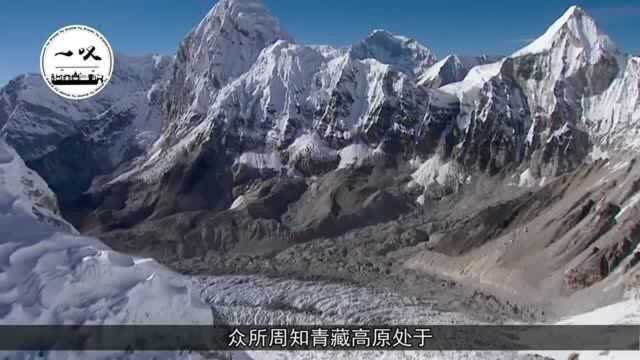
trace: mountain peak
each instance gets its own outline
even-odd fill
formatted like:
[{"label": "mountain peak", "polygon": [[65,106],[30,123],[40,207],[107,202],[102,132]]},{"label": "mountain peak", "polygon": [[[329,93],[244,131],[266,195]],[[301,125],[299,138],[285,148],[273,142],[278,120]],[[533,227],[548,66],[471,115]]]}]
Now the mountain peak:
[{"label": "mountain peak", "polygon": [[265,6],[262,0],[219,0],[213,8],[212,11],[218,8],[226,10],[235,10],[253,12],[263,12],[267,11]]},{"label": "mountain peak", "polygon": [[600,31],[595,21],[585,10],[575,5],[568,8],[563,15],[559,18],[549,27],[545,33],[527,46],[513,54],[514,57],[531,54],[537,54],[549,51],[554,47],[559,46],[563,47],[570,46],[583,49],[592,57],[598,57],[603,53],[614,53],[618,52],[616,47],[612,40],[605,34]]},{"label": "mountain peak", "polygon": [[375,29],[363,40],[353,45],[350,51],[352,57],[359,60],[371,58],[392,66],[398,70],[412,75],[416,75],[435,63],[436,59],[431,50],[414,39],[407,37],[393,34],[385,30]]},{"label": "mountain peak", "polygon": [[259,32],[281,32],[279,23],[277,19],[273,17],[265,6],[262,0],[219,0],[213,7],[196,28],[196,32],[210,28],[217,28],[227,19],[239,26],[237,29],[248,33],[252,30]]},{"label": "mountain peak", "polygon": [[568,17],[573,16],[581,15],[586,13],[584,10],[584,9],[577,5],[571,5],[567,10],[564,15]]},{"label": "mountain peak", "polygon": [[366,39],[368,40],[379,39],[387,39],[393,41],[393,40],[397,40],[408,39],[408,38],[401,36],[399,36],[395,35],[388,31],[383,29],[373,29],[369,34]]},{"label": "mountain peak", "polygon": [[430,87],[440,87],[463,80],[470,70],[476,66],[494,62],[499,60],[500,58],[496,56],[489,56],[485,55],[479,56],[462,56],[453,54],[445,57],[429,68],[420,76],[417,83]]},{"label": "mountain peak", "polygon": [[382,29],[373,29],[369,34],[361,43],[365,43],[371,45],[395,44],[416,44],[416,46],[431,51],[420,44],[414,39],[404,36],[394,34],[386,30]]},{"label": "mountain peak", "polygon": [[556,32],[564,26],[570,25],[571,22],[576,21],[581,21],[584,16],[589,23],[589,24],[595,28],[594,30],[597,30],[594,19],[582,8],[576,5],[573,5],[567,9],[563,15],[551,26],[549,30],[553,30],[553,32]]}]

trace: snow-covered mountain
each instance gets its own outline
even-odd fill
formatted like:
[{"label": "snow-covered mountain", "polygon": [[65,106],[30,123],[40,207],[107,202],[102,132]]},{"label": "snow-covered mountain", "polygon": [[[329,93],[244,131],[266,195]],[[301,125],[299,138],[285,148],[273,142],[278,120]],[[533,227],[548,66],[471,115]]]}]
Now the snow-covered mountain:
[{"label": "snow-covered mountain", "polygon": [[22,75],[11,81],[0,91],[0,135],[7,140],[34,169],[44,176],[48,183],[63,197],[70,193],[76,193],[84,191],[96,175],[110,172],[118,165],[144,151],[160,134],[162,116],[160,110],[161,94],[173,62],[172,58],[159,56],[131,57],[117,53],[113,76],[108,87],[96,97],[83,101],[71,101],[62,98],[51,92],[38,74]]},{"label": "snow-covered mountain", "polygon": [[164,104],[164,108],[170,120],[165,131],[166,140],[172,145],[190,129],[204,120],[210,112],[211,104],[215,102],[220,91],[227,85],[252,67],[263,49],[279,40],[288,40],[289,36],[281,30],[278,21],[268,13],[260,0],[224,0],[218,2],[199,24],[190,33],[180,45],[177,52],[175,65]]},{"label": "snow-covered mountain", "polygon": [[390,33],[384,30],[376,29],[367,38],[355,44],[351,48],[351,54],[353,58],[361,60],[368,59],[374,59],[384,64],[390,65],[395,70],[400,71],[413,76],[418,77],[436,62],[436,58],[432,51],[415,40],[404,36],[396,35]]},{"label": "snow-covered mountain", "polygon": [[[590,162],[639,150],[640,112],[640,58],[624,55],[581,7],[571,7],[533,43],[504,58],[448,56],[438,62],[431,50],[412,39],[378,30],[348,48],[296,44],[259,0],[220,0],[179,46],[175,58],[116,58],[116,75],[102,95],[85,102],[69,102],[51,95],[37,76],[20,76],[0,91],[0,123],[3,135],[59,195],[91,189],[76,202],[68,204],[81,230],[98,235],[113,248],[149,254],[187,271],[265,271],[287,276],[299,270],[306,276],[341,277],[358,282],[396,285],[415,290],[421,268],[485,284],[528,290],[544,281],[541,292],[577,294],[585,288],[609,285],[619,278],[632,278],[640,255],[625,234],[638,235],[633,210],[638,201],[638,179],[635,161]],[[17,279],[52,279],[45,287],[6,279],[12,301],[28,310],[0,306],[0,318],[21,320],[136,321],[145,317],[133,304],[151,293],[161,306],[173,309],[179,301],[190,301],[190,288],[169,286],[175,276],[153,263],[115,253],[93,238],[78,237],[59,216],[52,191],[6,147],[0,154],[0,184],[11,190],[0,198],[0,235],[16,238],[15,224],[29,228],[18,236],[27,250],[14,252],[15,240],[0,247]],[[451,301],[463,307],[483,302],[502,311],[511,306],[475,294]],[[46,286],[70,286],[67,292],[88,300],[75,304]],[[83,286],[90,280],[106,291],[104,304]],[[40,288],[47,293],[39,299],[47,308],[34,304]],[[235,278],[224,289],[239,290]],[[110,305],[131,311],[109,313]]]},{"label": "snow-covered mountain", "polygon": [[[597,28],[594,20],[579,7],[573,6],[540,37],[529,45],[510,56],[498,62],[473,68],[463,81],[445,86],[441,90],[459,97],[461,110],[457,117],[458,128],[464,135],[462,157],[464,163],[471,164],[495,172],[514,162],[532,161],[535,173],[553,176],[573,169],[591,152],[594,136],[585,125],[589,120],[589,103],[597,102],[596,98],[607,99],[601,94],[611,91],[615,79],[622,76],[626,60],[610,39]],[[475,149],[471,152],[465,150],[470,144]],[[611,104],[602,104],[605,108]]]},{"label": "snow-covered mountain", "polygon": [[[209,142],[224,143],[233,163],[246,152],[266,154],[279,151],[278,157],[286,156],[283,152],[301,136],[311,132],[318,133],[326,148],[346,146],[361,136],[375,147],[393,134],[414,133],[428,106],[427,89],[416,85],[415,78],[436,61],[430,50],[414,40],[378,30],[348,49],[337,49],[326,46],[296,45],[258,1],[237,1],[225,0],[217,3],[208,15],[187,37],[178,50],[176,66],[165,103],[168,122],[163,134],[146,159],[139,160],[137,165],[118,180],[133,176],[152,181],[173,167],[187,148],[192,155]],[[314,164],[324,169],[331,169],[325,164]],[[157,164],[157,159],[162,159],[162,165]]]},{"label": "snow-covered mountain", "polygon": [[54,193],[39,175],[27,167],[21,157],[4,140],[0,140],[0,186],[1,198],[3,202],[3,208],[18,207],[27,214],[41,222],[55,226],[70,232],[75,232],[72,226],[62,219],[58,205],[57,198]]},{"label": "snow-covered mountain", "polygon": [[640,146],[638,138],[640,131],[640,57],[632,57],[627,60],[624,70],[615,79],[610,87],[602,93],[586,100],[583,120],[593,137],[594,143],[605,149],[610,148],[618,150],[638,150]]},{"label": "snow-covered mountain", "polygon": [[[492,62],[496,58],[448,56],[436,64],[431,51],[413,40],[378,30],[346,50],[295,45],[258,2],[221,1],[189,36],[181,48],[179,58],[179,70],[170,87],[196,93],[175,99],[191,98],[189,110],[169,102],[169,124],[151,159],[175,159],[184,148],[196,149],[207,141],[219,141],[224,136],[234,159],[247,151],[261,153],[282,152],[299,137],[310,132],[318,133],[323,143],[336,151],[355,142],[367,144],[372,150],[383,144],[402,142],[404,150],[421,149],[429,154],[438,151],[471,169],[493,174],[531,160],[536,176],[555,175],[572,169],[588,156],[596,137],[584,124],[601,122],[607,99],[624,96],[626,101],[615,116],[616,125],[637,104],[632,93],[628,97],[615,88],[627,88],[634,80],[634,60],[627,60],[608,37],[599,30],[591,17],[578,7],[572,7],[532,44],[503,59]],[[260,41],[232,41],[224,53],[219,45],[206,51],[207,43],[196,39],[233,38],[246,36],[234,28],[223,37],[220,25],[238,13],[255,17]],[[237,68],[227,69],[222,61],[212,61],[213,68],[202,67],[203,54],[246,52],[246,62],[234,63]],[[217,86],[213,87],[183,82],[192,79],[206,80],[208,75]],[[143,168],[155,167],[153,160],[144,163]],[[249,6],[250,11],[241,11],[241,6]],[[172,168],[172,160],[162,168]],[[597,138],[610,138],[598,133]]]},{"label": "snow-covered mountain", "polygon": [[[363,158],[419,157],[420,164],[448,164],[455,172],[445,175],[430,165],[424,165],[416,176],[418,185],[433,187],[438,195],[459,189],[475,175],[507,174],[525,164],[533,178],[552,177],[573,170],[593,152],[635,143],[628,130],[633,129],[638,106],[637,58],[627,58],[596,25],[594,20],[579,7],[571,7],[537,40],[511,55],[493,62],[496,58],[449,56],[436,63],[431,51],[413,40],[378,30],[347,49],[295,44],[258,0],[221,0],[181,44],[163,105],[166,122],[160,137],[147,154],[129,163],[104,186],[119,193],[124,188],[116,184],[143,183],[162,187],[161,178],[175,178],[171,189],[190,192],[203,185],[202,173],[213,173],[218,194],[210,202],[195,201],[156,200],[163,195],[134,196],[143,208],[126,213],[151,214],[159,204],[174,204],[161,213],[204,208],[228,208],[238,196],[229,191],[241,181],[287,172],[306,176],[322,174],[344,166],[341,155],[351,154],[350,147],[356,146]],[[433,180],[443,176],[448,179],[445,185]],[[233,174],[226,174],[224,168],[234,168]],[[198,177],[188,181],[185,172]]]},{"label": "snow-covered mountain", "polygon": [[[156,183],[172,169],[195,163],[215,149],[216,163],[262,169],[242,159],[257,157],[277,159],[277,170],[316,175],[339,167],[342,150],[357,143],[363,153],[415,156],[425,160],[437,155],[443,163],[456,162],[464,173],[505,173],[528,163],[533,177],[555,176],[573,169],[592,153],[637,146],[633,137],[638,111],[638,58],[626,57],[583,9],[572,6],[543,35],[524,48],[505,58],[448,56],[437,62],[431,50],[412,39],[378,30],[347,49],[296,44],[259,0],[220,0],[183,41],[174,60],[155,57],[136,59],[119,56],[117,73],[104,95],[86,102],[68,102],[50,95],[37,76],[23,76],[9,83],[0,94],[0,122],[4,136],[63,198],[67,189],[87,188],[93,179],[148,149],[147,153],[122,167],[107,183],[137,182]],[[291,157],[291,146],[313,150]],[[89,161],[106,157],[111,161]],[[159,135],[158,142],[146,146]]]},{"label": "snow-covered mountain", "polygon": [[499,60],[499,57],[493,56],[469,56],[449,55],[431,66],[419,76],[418,84],[432,88],[438,88],[456,82],[462,81],[472,68],[477,66],[495,62]]}]

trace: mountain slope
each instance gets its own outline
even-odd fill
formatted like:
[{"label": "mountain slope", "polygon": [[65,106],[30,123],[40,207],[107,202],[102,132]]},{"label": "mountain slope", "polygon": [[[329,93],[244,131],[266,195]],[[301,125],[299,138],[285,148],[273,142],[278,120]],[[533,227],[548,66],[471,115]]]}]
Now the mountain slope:
[{"label": "mountain slope", "polygon": [[24,162],[14,150],[2,140],[0,140],[0,183],[2,194],[3,206],[6,207],[12,206],[21,208],[24,212],[41,222],[56,226],[70,232],[76,231],[65,221],[61,217],[56,196],[40,176],[30,169],[27,168]]},{"label": "mountain slope", "polygon": [[[108,226],[129,227],[147,218],[157,219],[185,211],[220,211],[229,208],[257,182],[284,173],[305,178],[326,173],[351,163],[412,167],[416,186],[427,190],[421,198],[455,193],[473,180],[527,169],[532,178],[550,178],[572,171],[590,156],[598,139],[609,138],[607,129],[597,135],[592,124],[602,121],[606,102],[626,98],[616,117],[621,118],[637,107],[632,91],[628,98],[626,87],[634,85],[635,60],[626,61],[610,39],[599,30],[591,17],[578,7],[571,7],[538,40],[512,55],[495,62],[473,66],[491,60],[487,57],[473,58],[449,57],[430,67],[435,59],[428,49],[412,40],[376,30],[366,39],[345,50],[294,44],[259,1],[221,0],[181,45],[164,104],[167,122],[160,139],[148,153],[96,188],[88,203],[93,208],[111,198],[130,199],[117,205]],[[358,157],[373,160],[343,162],[357,147]],[[445,174],[429,164],[446,164],[453,172]],[[463,77],[464,79],[435,89],[431,87]],[[237,55],[242,61],[227,60]]]},{"label": "mountain slope", "polygon": [[382,63],[392,66],[395,70],[403,72],[414,77],[418,77],[428,68],[436,62],[436,58],[432,51],[415,40],[407,37],[392,34],[386,31],[377,29],[373,31],[367,38],[353,45],[351,48],[353,58],[361,60],[368,59],[374,59]]},{"label": "mountain slope", "polygon": [[212,323],[211,310],[201,302],[185,280],[151,261],[116,253],[97,240],[75,234],[75,230],[59,217],[55,197],[42,179],[26,167],[20,157],[0,139],[0,240],[0,251],[3,255],[2,267],[0,313],[0,322],[4,324],[61,324],[65,323],[84,324],[170,324]]},{"label": "mountain slope", "polygon": [[615,79],[612,84],[605,92],[590,99],[587,104],[587,109],[583,115],[585,124],[593,135],[594,143],[605,149],[610,148],[616,150],[638,150],[640,145],[637,139],[640,123],[640,58],[634,57],[628,59],[624,72]]},{"label": "mountain slope", "polygon": [[[159,141],[146,158],[139,161],[117,177],[116,183],[133,177],[148,182],[156,182],[188,154],[193,158],[211,143],[225,144],[225,162],[236,163],[245,153],[284,159],[288,148],[299,137],[310,132],[317,132],[326,146],[343,147],[363,137],[372,149],[396,134],[413,136],[426,112],[428,89],[416,86],[414,77],[433,63],[435,59],[430,50],[413,40],[376,30],[366,39],[345,50],[327,47],[294,45],[277,23],[257,1],[220,1],[180,46],[173,78],[165,102],[168,122]],[[240,62],[225,62],[229,54],[242,54]],[[245,17],[255,18],[251,26],[249,22],[236,26],[228,25],[238,21],[246,21]],[[332,164],[312,164],[322,169],[330,169],[338,163]],[[305,171],[310,169],[299,169],[292,163],[288,168]]]},{"label": "mountain slope", "polygon": [[164,108],[170,122],[166,124],[164,140],[171,146],[190,129],[207,117],[209,105],[215,102],[219,91],[226,85],[247,71],[254,63],[263,49],[279,40],[288,40],[289,36],[281,30],[278,21],[269,14],[260,0],[221,0],[216,4],[195,29],[189,33],[178,49],[175,65],[164,104]]},{"label": "mountain slope", "polygon": [[421,85],[436,88],[457,82],[462,81],[472,68],[477,66],[496,62],[500,58],[489,56],[476,56],[478,57],[467,56],[449,55],[431,66],[419,76],[418,83]]},{"label": "mountain slope", "polygon": [[[456,118],[461,132],[477,131],[477,127],[486,123],[488,118],[496,118],[498,127],[506,126],[507,131],[497,142],[503,144],[507,153],[516,154],[509,162],[531,161],[536,176],[554,176],[573,169],[587,157],[592,147],[592,135],[586,127],[584,114],[588,114],[589,108],[583,105],[610,89],[615,79],[623,73],[624,57],[609,38],[598,30],[593,19],[578,7],[572,7],[538,39],[528,46],[499,62],[472,69],[463,81],[445,86],[442,90],[459,97],[462,111]],[[504,156],[488,155],[480,164],[480,169],[489,165],[493,172],[504,168]],[[465,143],[484,143],[494,136],[492,131],[483,132],[466,139]]]},{"label": "mountain slope", "polygon": [[49,90],[39,75],[31,74],[19,76],[0,90],[0,135],[19,152],[32,168],[42,175],[63,200],[74,197],[86,190],[95,176],[113,171],[117,166],[139,154],[152,144],[160,133],[162,115],[160,111],[160,95],[173,59],[158,56],[130,57],[118,54],[112,79],[108,87],[99,95],[86,101],[72,101],[61,98]]}]

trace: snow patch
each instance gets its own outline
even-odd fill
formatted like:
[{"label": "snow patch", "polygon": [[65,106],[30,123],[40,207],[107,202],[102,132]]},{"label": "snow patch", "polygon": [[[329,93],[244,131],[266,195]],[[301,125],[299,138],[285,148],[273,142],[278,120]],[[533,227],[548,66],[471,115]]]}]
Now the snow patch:
[{"label": "snow patch", "polygon": [[366,144],[360,143],[354,143],[340,150],[338,153],[340,157],[340,162],[338,168],[358,167],[362,166],[368,162],[373,155],[373,151]]},{"label": "snow patch", "polygon": [[418,184],[424,188],[428,189],[435,185],[436,186],[444,187],[450,189],[456,189],[465,182],[465,177],[460,167],[455,162],[451,161],[445,162],[439,156],[435,156],[424,162],[411,176],[414,184]]},{"label": "snow patch", "polygon": [[547,140],[547,143],[549,143],[554,140],[559,138],[570,131],[570,128],[568,123],[565,123],[560,129],[556,130],[551,134]]},{"label": "snow patch", "polygon": [[430,67],[422,74],[417,82],[420,85],[426,85],[434,87],[441,87],[451,83],[463,80],[464,78],[473,67],[495,62],[499,60],[499,57],[481,56],[467,56],[449,55]]},{"label": "snow patch", "polygon": [[532,172],[528,167],[526,170],[522,172],[519,178],[519,187],[527,188],[531,188],[536,186],[537,184],[538,186],[538,180],[533,176]]},{"label": "snow patch", "polygon": [[631,209],[636,208],[638,204],[640,201],[640,192],[639,192],[633,196],[623,204],[623,206],[619,213],[616,216],[616,221],[620,221],[619,220],[625,213]]},{"label": "snow patch", "polygon": [[337,151],[331,148],[325,144],[318,134],[314,132],[305,134],[299,137],[291,144],[287,150],[290,156],[290,162],[295,161],[301,158],[306,158],[314,160],[327,161],[335,160],[338,155]]},{"label": "snow patch", "polygon": [[249,152],[245,152],[236,160],[235,164],[243,164],[255,169],[267,169],[280,170],[283,166],[280,155],[276,152],[264,153]]},{"label": "snow patch", "polygon": [[592,161],[602,160],[606,160],[610,159],[610,156],[608,151],[603,151],[600,146],[594,145],[592,150],[588,157],[590,157]]},{"label": "snow patch", "polygon": [[460,100],[477,95],[487,81],[499,74],[504,61],[502,60],[497,62],[473,67],[462,81],[447,85],[440,88],[441,91],[457,96]]},{"label": "snow patch", "polygon": [[160,64],[163,59],[163,56],[157,54],[153,54],[155,55],[152,55],[152,60],[153,58],[155,68],[158,68]]},{"label": "snow patch", "polygon": [[146,98],[148,102],[152,102],[152,98],[153,100],[155,93],[156,95],[160,88],[160,87],[158,83],[154,83],[149,90],[148,90],[146,94]]},{"label": "snow patch", "polygon": [[239,195],[234,201],[230,207],[229,210],[234,210],[239,209],[245,205],[247,201],[246,200],[246,196],[242,195]]},{"label": "snow patch", "polygon": [[[640,302],[636,299],[628,299],[618,303],[600,308],[593,311],[568,318],[559,322],[558,325],[637,325],[640,321]],[[580,360],[638,360],[638,355],[637,351],[630,351],[626,352],[622,351],[607,351],[603,352],[595,351],[577,351]],[[549,357],[553,359],[566,359],[574,352],[560,351],[537,352],[527,351],[522,353],[535,354]],[[606,342],[604,338],[602,343]],[[607,337],[607,334],[602,335]]]}]

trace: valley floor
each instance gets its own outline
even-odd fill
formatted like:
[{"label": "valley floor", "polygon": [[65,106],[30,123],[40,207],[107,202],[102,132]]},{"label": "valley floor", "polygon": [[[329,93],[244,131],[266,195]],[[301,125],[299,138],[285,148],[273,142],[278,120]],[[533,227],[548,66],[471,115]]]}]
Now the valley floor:
[{"label": "valley floor", "polygon": [[[402,304],[412,303],[413,312],[407,312],[400,306],[384,321],[399,324],[420,320],[425,323],[505,323],[520,322],[529,323],[549,320],[550,313],[544,311],[547,304],[532,301],[516,293],[507,293],[498,289],[453,279],[435,271],[429,272],[408,268],[405,263],[415,255],[429,250],[429,243],[424,243],[383,250],[379,248],[380,238],[391,235],[400,228],[412,228],[424,226],[424,221],[419,214],[410,214],[398,220],[352,231],[338,237],[315,240],[290,247],[280,252],[263,255],[232,254],[223,256],[211,255],[181,259],[162,259],[164,263],[180,273],[201,276],[218,275],[211,280],[218,286],[237,283],[234,287],[230,285],[224,295],[235,299],[231,290],[249,294],[243,300],[262,294],[258,289],[267,289],[268,297],[281,296],[290,296],[292,303],[304,288],[315,288],[318,292],[335,301],[335,306],[357,309],[361,301],[379,303],[378,297],[402,299]],[[308,315],[321,322],[338,320],[320,309],[313,309],[309,315],[301,311],[294,320],[304,319]],[[375,319],[353,319],[346,317],[341,319],[346,323],[375,323]],[[362,296],[356,296],[352,292],[356,289],[362,292]],[[313,308],[312,303],[301,307],[305,309]],[[343,291],[350,296],[343,299]],[[418,317],[417,308],[424,315]],[[404,313],[407,317],[393,316]],[[387,311],[394,307],[389,304]]]},{"label": "valley floor", "polygon": [[[476,319],[461,313],[439,311],[434,303],[398,294],[393,291],[360,287],[352,285],[327,281],[308,281],[270,278],[256,275],[193,277],[194,286],[200,289],[205,301],[232,324],[258,323],[263,324],[382,324],[445,324],[449,325],[478,324]],[[469,359],[490,360],[576,359],[574,355],[579,354],[578,359],[599,360],[637,360],[637,352],[584,351],[577,353],[565,351],[547,352],[437,352],[395,351],[391,352],[373,351],[331,352],[269,352],[248,352],[253,359],[438,359],[461,360]],[[628,300],[587,313],[565,319],[558,324],[566,325],[609,324],[637,324],[640,317],[640,303],[635,299]]]},{"label": "valley floor", "polygon": [[[214,307],[219,314],[231,324],[295,324],[299,325],[330,324],[432,324],[449,325],[478,324],[478,320],[462,313],[440,311],[436,302],[402,295],[390,290],[361,287],[343,282],[280,279],[254,275],[229,275],[231,276],[194,277],[195,286],[201,288],[205,302]],[[541,358],[526,354],[494,352],[437,352],[393,351],[281,352],[248,352],[255,359],[436,359],[448,359],[453,360],[476,359],[486,360],[501,359],[523,360]],[[450,292],[444,291],[451,302],[454,302],[455,291]]]}]

